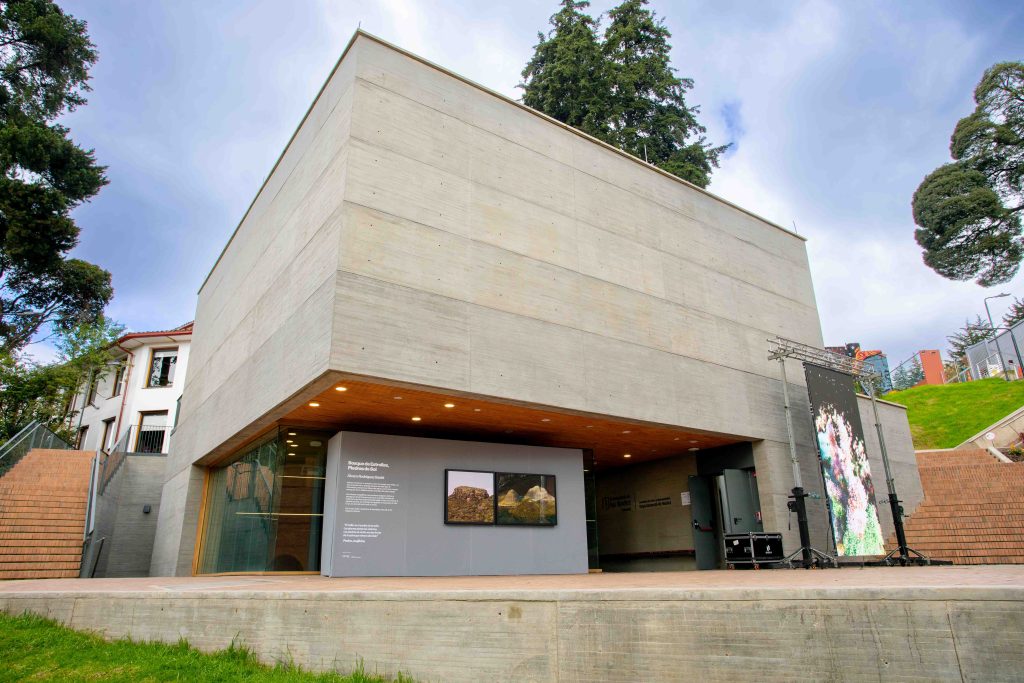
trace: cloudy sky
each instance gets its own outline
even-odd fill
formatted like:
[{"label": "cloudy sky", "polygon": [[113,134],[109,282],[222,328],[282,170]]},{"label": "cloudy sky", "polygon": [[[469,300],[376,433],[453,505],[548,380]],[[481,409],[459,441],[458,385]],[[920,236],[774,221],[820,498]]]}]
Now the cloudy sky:
[{"label": "cloudy sky", "polygon": [[[921,348],[946,348],[945,338],[969,316],[984,312],[982,298],[1004,290],[1024,297],[1024,275],[995,290],[944,280],[924,266],[914,240],[910,198],[923,176],[948,159],[948,139],[957,120],[972,110],[971,91],[985,68],[998,61],[1024,59],[1024,5],[1013,2],[712,2],[653,0],[672,33],[674,66],[697,82],[689,101],[699,105],[712,142],[734,144],[708,189],[807,237],[826,343],[860,342],[867,348],[884,348],[893,365]],[[110,185],[76,214],[83,236],[75,254],[111,270],[117,293],[108,313],[134,330],[161,329],[192,319],[197,289],[357,25],[508,96],[517,97],[520,72],[557,2],[550,0],[481,3],[434,0],[247,2],[214,0],[163,2],[64,0],[65,10],[86,21],[99,53],[88,104],[66,118],[74,136],[109,166]],[[594,1],[594,14],[606,12],[614,1]],[[1001,314],[1008,299],[991,302]]]}]

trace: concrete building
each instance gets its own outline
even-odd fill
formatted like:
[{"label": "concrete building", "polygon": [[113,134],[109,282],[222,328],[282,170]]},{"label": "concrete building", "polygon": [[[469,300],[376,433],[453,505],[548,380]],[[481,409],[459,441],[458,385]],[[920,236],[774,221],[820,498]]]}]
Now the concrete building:
[{"label": "concrete building", "polygon": [[[798,546],[788,524],[787,495],[793,485],[778,364],[767,359],[767,339],[777,335],[820,347],[821,333],[804,238],[493,92],[360,31],[350,43],[200,289],[190,367],[166,471],[151,569],[153,575],[258,571],[322,571],[328,575],[526,573],[719,566],[720,534],[731,529],[782,531],[788,551]],[[881,403],[883,426],[902,498],[912,511],[922,497],[904,408]],[[499,526],[504,499],[557,502],[557,513],[529,525]],[[821,492],[818,460],[809,419],[796,419],[797,443],[806,487]],[[822,501],[811,499],[812,539],[826,549],[828,522]],[[809,414],[802,374],[795,362],[789,375],[796,416]],[[873,429],[867,429],[866,447],[878,485],[884,480]],[[451,514],[466,501],[479,503],[475,525]],[[531,478],[541,483],[522,490],[506,483]],[[873,425],[866,399],[860,406],[866,425]],[[893,528],[882,505],[882,529]]]},{"label": "concrete building", "polygon": [[123,334],[111,347],[111,360],[106,371],[89,378],[73,401],[71,415],[77,435],[76,447],[82,450],[96,450],[108,452],[121,440],[126,451],[145,453],[167,453],[169,446],[169,435],[177,414],[177,406],[184,387],[193,326],[191,322],[170,330]]}]

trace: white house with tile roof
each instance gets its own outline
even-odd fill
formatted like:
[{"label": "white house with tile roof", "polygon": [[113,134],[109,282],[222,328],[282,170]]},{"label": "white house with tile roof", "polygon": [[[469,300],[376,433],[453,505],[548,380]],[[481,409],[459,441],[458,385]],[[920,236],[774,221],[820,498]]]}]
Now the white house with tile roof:
[{"label": "white house with tile roof", "polygon": [[88,381],[74,399],[71,425],[77,434],[76,445],[79,449],[109,451],[119,440],[124,439],[127,452],[167,453],[170,433],[174,426],[188,362],[193,322],[168,330],[128,333],[116,340],[111,347],[111,359],[106,372],[98,373]]}]

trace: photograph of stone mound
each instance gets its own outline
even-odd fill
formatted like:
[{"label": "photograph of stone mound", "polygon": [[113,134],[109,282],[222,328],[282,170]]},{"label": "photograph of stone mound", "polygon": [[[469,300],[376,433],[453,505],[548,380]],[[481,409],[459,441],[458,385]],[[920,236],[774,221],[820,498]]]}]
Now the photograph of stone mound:
[{"label": "photograph of stone mound", "polygon": [[500,473],[496,474],[497,505],[497,525],[533,525],[552,526],[557,524],[557,511],[555,493],[555,477],[551,475]]},{"label": "photograph of stone mound", "polygon": [[494,524],[494,474],[489,472],[446,470],[446,491],[445,524]]}]

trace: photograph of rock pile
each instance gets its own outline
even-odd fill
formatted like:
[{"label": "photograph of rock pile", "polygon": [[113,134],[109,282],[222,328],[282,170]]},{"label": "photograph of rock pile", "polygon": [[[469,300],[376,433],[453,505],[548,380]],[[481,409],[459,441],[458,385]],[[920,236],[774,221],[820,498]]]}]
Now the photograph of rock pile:
[{"label": "photograph of rock pile", "polygon": [[458,524],[494,524],[494,474],[489,472],[446,470],[446,492],[445,523]]},{"label": "photograph of rock pile", "polygon": [[539,525],[550,526],[557,524],[557,511],[555,493],[555,477],[551,475],[500,473],[496,474],[497,503],[497,525]]}]

